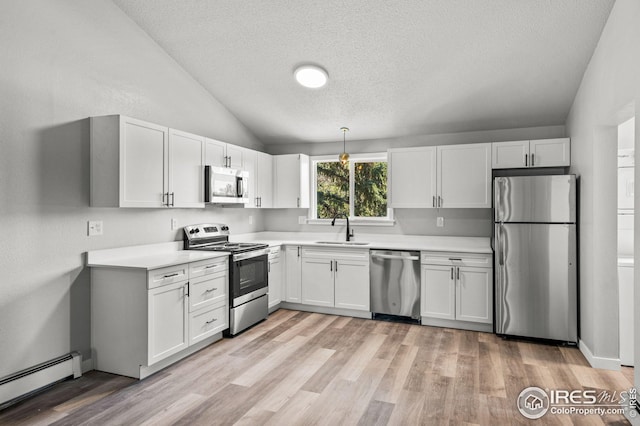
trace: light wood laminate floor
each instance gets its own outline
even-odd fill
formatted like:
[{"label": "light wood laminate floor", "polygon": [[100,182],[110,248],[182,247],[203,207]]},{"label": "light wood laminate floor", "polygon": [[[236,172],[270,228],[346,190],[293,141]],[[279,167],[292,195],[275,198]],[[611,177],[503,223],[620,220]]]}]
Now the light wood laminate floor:
[{"label": "light wood laminate floor", "polygon": [[[250,425],[363,425],[472,424],[495,425],[528,423],[516,408],[516,397],[527,386],[555,389],[589,389],[619,391],[631,388],[633,370],[626,368],[619,372],[591,369],[578,349],[502,339],[492,334],[386,322],[284,310],[279,310],[262,323],[232,339],[225,339],[142,381],[98,372],[89,372],[79,379],[63,382],[40,394],[0,412],[0,424],[111,425],[227,424]],[[627,424],[623,416],[563,416],[547,413],[538,424]]]}]

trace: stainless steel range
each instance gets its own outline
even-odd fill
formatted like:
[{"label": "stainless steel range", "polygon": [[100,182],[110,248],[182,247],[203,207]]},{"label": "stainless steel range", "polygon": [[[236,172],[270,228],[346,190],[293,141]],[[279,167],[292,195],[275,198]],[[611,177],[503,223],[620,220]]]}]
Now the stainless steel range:
[{"label": "stainless steel range", "polygon": [[227,335],[234,335],[268,317],[268,245],[256,243],[237,243],[229,242],[229,227],[222,224],[199,224],[184,227],[184,250],[222,251],[231,253],[229,264],[230,278],[229,283],[230,327]]}]

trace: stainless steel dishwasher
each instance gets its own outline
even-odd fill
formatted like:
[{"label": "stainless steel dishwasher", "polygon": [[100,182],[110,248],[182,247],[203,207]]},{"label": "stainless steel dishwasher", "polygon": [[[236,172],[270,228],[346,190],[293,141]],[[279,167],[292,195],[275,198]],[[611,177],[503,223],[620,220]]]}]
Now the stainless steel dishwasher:
[{"label": "stainless steel dishwasher", "polygon": [[407,317],[416,320],[420,320],[420,257],[418,251],[370,250],[370,283],[371,287],[370,296],[370,303],[371,311],[374,315],[379,314]]}]

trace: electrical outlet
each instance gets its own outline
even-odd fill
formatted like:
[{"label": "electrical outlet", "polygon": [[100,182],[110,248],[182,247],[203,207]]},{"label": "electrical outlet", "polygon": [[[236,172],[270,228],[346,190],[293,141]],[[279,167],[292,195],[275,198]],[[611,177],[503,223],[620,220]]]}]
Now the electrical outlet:
[{"label": "electrical outlet", "polygon": [[437,227],[444,227],[444,218],[442,217],[437,217]]},{"label": "electrical outlet", "polygon": [[251,215],[248,216],[249,225],[252,225],[253,223],[253,216]]},{"label": "electrical outlet", "polygon": [[174,230],[178,228],[178,222],[176,218],[172,218],[171,221],[171,229]]},{"label": "electrical outlet", "polygon": [[305,216],[298,216],[298,224],[305,225],[307,221],[307,217]]},{"label": "electrical outlet", "polygon": [[103,221],[89,221],[87,222],[88,228],[88,236],[94,236],[103,235]]}]

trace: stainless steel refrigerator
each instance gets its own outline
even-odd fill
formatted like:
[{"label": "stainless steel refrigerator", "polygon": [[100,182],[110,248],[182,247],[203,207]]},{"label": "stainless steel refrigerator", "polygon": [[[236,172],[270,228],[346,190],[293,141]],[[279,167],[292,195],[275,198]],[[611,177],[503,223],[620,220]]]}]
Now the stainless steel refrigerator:
[{"label": "stainless steel refrigerator", "polygon": [[577,342],[577,293],[576,202],[576,175],[548,175],[540,176],[494,177],[494,227],[496,334]]}]

